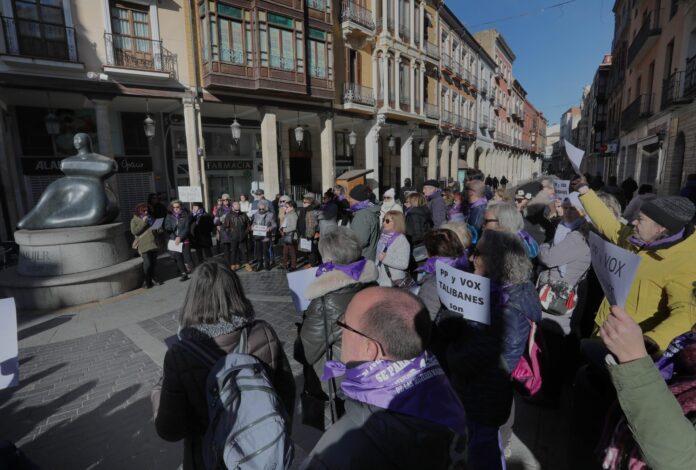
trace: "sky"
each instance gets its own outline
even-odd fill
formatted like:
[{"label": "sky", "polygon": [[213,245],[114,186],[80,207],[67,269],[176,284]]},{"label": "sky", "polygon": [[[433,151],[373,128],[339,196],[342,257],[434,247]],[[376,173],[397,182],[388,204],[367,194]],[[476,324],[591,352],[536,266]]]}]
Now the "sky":
[{"label": "sky", "polygon": [[561,114],[569,108],[580,104],[583,87],[591,83],[595,73],[605,54],[610,53],[613,35],[614,19],[612,8],[615,0],[571,0],[565,5],[554,8],[549,7],[570,0],[445,0],[448,6],[472,33],[491,28],[498,29],[517,57],[513,65],[513,75],[528,93],[527,97],[532,104],[544,114],[550,124],[559,122]]}]

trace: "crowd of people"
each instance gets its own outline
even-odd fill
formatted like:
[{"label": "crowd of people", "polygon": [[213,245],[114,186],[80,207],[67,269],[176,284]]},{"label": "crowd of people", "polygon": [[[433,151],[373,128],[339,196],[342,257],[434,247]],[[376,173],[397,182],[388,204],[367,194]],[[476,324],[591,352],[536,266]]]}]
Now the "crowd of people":
[{"label": "crowd of people", "polygon": [[[516,393],[538,406],[557,406],[564,389],[572,389],[573,429],[567,468],[639,469],[692,469],[696,460],[696,236],[694,232],[696,176],[690,178],[680,196],[657,196],[650,186],[587,175],[574,177],[569,195],[558,196],[553,175],[512,187],[504,176],[499,179],[471,169],[464,184],[426,180],[419,193],[407,179],[403,188],[387,188],[380,203],[369,186],[333,187],[320,196],[304,193],[301,205],[283,194],[268,202],[260,189],[251,201],[241,194],[238,201],[224,193],[209,213],[198,203],[189,212],[180,201],[171,201],[161,231],[147,230],[163,212],[151,204],[138,204],[130,227],[144,261],[146,287],[153,285],[159,239],[165,239],[184,281],[194,272],[180,316],[179,340],[202,342],[220,358],[237,347],[243,331],[247,352],[259,360],[282,404],[281,413],[289,431],[295,408],[295,387],[288,360],[271,325],[257,319],[234,271],[271,269],[278,258],[281,269],[318,268],[304,295],[310,302],[302,317],[292,359],[302,365],[301,420],[325,432],[301,467],[306,468],[440,468],[505,469],[510,450]],[[163,378],[153,392],[157,431],[165,440],[185,440],[184,468],[201,468],[212,423],[206,405],[206,377],[210,369],[175,343],[166,353]],[[436,262],[490,279],[491,324],[473,321],[445,307],[438,296]],[[592,265],[589,239],[591,232],[641,257],[625,306],[609,305]],[[532,396],[522,390],[512,375],[529,351],[531,341],[541,344],[542,389]]]}]

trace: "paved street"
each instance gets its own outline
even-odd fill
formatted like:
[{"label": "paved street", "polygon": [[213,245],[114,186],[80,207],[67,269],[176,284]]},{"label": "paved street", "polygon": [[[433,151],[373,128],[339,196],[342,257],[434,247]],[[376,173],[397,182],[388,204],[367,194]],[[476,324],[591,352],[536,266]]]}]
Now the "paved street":
[{"label": "paved street", "polygon": [[[175,313],[183,301],[187,285],[174,278],[149,291],[139,290],[103,302],[47,313],[24,312],[19,315],[20,361],[20,387],[0,392],[0,438],[13,440],[44,469],[176,469],[181,463],[181,443],[165,443],[155,434],[149,397],[150,390],[161,374],[161,365],[166,348],[162,340],[176,333]],[[564,468],[558,464],[565,455],[566,420],[560,411],[555,412],[527,406],[518,401],[515,434],[521,438],[514,441],[510,469]],[[243,285],[255,308],[257,315],[274,326],[290,359],[298,319],[293,307],[283,271],[274,270],[270,272],[255,273],[239,272]],[[297,445],[297,465],[320,436],[319,432],[298,423],[296,418],[293,436]],[[291,359],[293,371],[301,387],[301,367]],[[171,261],[164,259],[160,267],[174,276]]]}]

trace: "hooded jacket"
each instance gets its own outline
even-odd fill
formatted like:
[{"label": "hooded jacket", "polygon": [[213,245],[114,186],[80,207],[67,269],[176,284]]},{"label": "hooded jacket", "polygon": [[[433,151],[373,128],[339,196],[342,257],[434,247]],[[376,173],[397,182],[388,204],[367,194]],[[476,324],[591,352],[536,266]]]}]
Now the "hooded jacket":
[{"label": "hooded jacket", "polygon": [[373,206],[362,209],[354,213],[350,226],[360,242],[362,248],[362,257],[369,260],[374,260],[376,253],[376,246],[380,236],[380,229],[379,220],[380,206],[374,204]]},{"label": "hooded jacket", "polygon": [[[672,339],[685,331],[689,331],[696,320],[696,305],[693,301],[693,283],[696,278],[696,236],[693,231],[693,226],[688,227],[683,239],[677,243],[654,249],[640,249],[628,240],[631,233],[627,226],[619,222],[593,191],[589,191],[580,197],[581,202],[600,233],[610,241],[640,256],[641,260],[627,298],[625,309],[641,327],[645,335],[654,339],[663,350]],[[595,321],[597,329],[602,325],[610,313],[610,305],[605,297],[599,308]]]}]

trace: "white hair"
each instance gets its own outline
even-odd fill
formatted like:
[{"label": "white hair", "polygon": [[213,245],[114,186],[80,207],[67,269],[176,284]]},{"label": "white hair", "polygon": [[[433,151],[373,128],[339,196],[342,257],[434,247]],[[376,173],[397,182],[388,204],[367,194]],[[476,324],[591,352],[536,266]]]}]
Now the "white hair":
[{"label": "white hair", "polygon": [[493,213],[498,221],[498,225],[505,231],[512,233],[516,233],[519,231],[524,229],[524,220],[521,214],[515,205],[515,204],[508,202],[495,202],[488,204],[487,209]]}]

